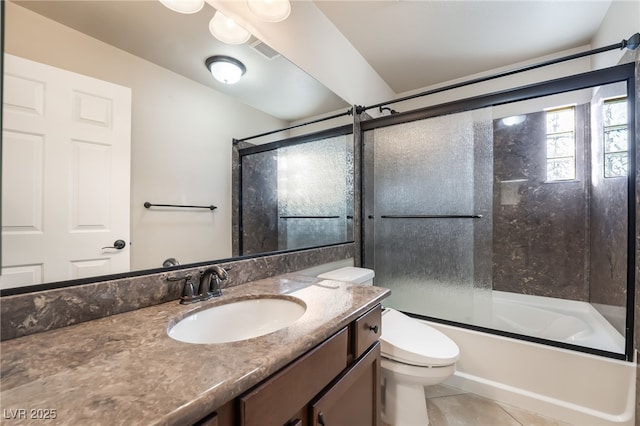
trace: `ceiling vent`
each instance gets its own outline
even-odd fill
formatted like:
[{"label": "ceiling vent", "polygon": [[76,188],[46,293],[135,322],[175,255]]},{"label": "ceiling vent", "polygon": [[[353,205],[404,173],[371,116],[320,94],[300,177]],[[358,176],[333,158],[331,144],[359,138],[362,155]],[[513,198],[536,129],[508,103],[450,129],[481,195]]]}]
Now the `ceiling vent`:
[{"label": "ceiling vent", "polygon": [[272,48],[260,40],[258,39],[253,42],[250,45],[251,48],[269,60],[272,60],[280,56],[279,52],[276,51]]}]

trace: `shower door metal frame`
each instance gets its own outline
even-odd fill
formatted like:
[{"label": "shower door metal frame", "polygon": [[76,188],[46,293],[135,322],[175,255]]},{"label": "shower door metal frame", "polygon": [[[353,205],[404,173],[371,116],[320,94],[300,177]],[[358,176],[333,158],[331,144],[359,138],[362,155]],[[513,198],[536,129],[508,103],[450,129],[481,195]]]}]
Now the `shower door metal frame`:
[{"label": "shower door metal frame", "polygon": [[612,358],[633,361],[634,347],[635,282],[636,268],[636,184],[637,180],[636,149],[636,87],[635,70],[636,66],[633,62],[612,67],[500,91],[405,112],[358,122],[360,131],[358,139],[360,155],[363,160],[360,165],[361,191],[360,207],[363,219],[360,229],[361,253],[362,264],[366,267],[373,267],[370,261],[372,248],[370,239],[365,237],[374,229],[367,224],[374,218],[373,205],[369,200],[373,193],[365,187],[368,180],[366,174],[364,156],[364,133],[369,130],[430,118],[495,106],[614,83],[626,82],[629,113],[628,114],[628,146],[627,209],[627,263],[625,343],[625,353],[621,354],[529,336],[507,332],[474,325],[414,314],[412,316],[432,321],[499,335]]}]

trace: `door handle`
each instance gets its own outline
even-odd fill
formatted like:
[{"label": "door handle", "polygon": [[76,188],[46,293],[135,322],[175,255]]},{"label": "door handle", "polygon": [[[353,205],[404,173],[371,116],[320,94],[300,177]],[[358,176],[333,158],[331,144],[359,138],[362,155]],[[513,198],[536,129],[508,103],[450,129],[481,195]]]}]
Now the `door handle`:
[{"label": "door handle", "polygon": [[121,239],[117,239],[113,244],[113,246],[109,246],[101,248],[103,249],[111,249],[111,248],[119,250],[123,249],[126,245],[125,241]]}]

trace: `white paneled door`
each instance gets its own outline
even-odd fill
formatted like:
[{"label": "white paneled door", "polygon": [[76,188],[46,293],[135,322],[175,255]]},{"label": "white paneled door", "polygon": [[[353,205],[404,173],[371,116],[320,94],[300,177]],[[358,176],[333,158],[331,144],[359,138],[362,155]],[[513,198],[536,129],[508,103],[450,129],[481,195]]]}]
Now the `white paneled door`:
[{"label": "white paneled door", "polygon": [[[129,271],[129,239],[131,92],[128,88],[7,54],[4,58],[4,76],[2,154],[2,272],[0,288],[8,288]],[[123,248],[112,248],[119,239],[126,244]]]}]

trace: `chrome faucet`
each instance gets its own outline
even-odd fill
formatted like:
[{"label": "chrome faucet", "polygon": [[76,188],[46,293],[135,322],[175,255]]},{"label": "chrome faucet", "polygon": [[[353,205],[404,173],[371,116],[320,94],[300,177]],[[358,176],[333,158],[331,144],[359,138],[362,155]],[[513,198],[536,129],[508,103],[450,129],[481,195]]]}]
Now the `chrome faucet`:
[{"label": "chrome faucet", "polygon": [[207,300],[216,297],[222,296],[221,280],[222,281],[228,280],[228,274],[225,269],[217,265],[214,265],[201,273],[198,295],[201,301]]}]

